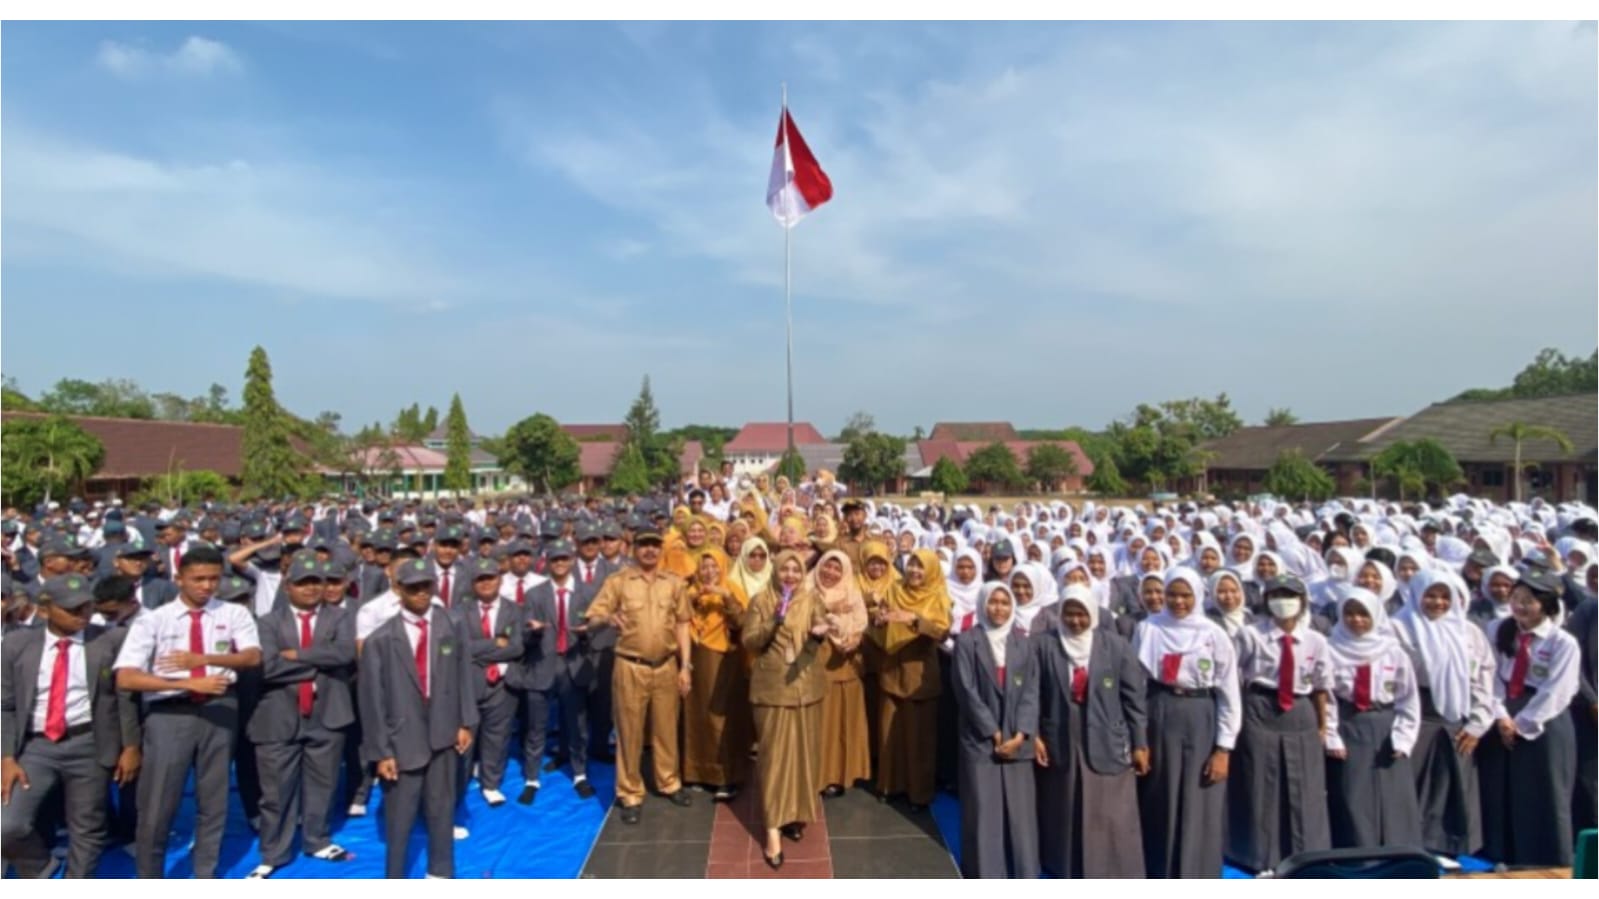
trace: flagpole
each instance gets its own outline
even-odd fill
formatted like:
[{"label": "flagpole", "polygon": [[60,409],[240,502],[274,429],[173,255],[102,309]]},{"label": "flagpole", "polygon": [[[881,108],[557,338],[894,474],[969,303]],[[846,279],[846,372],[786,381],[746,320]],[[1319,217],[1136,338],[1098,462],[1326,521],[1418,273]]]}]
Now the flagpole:
[{"label": "flagpole", "polygon": [[[791,245],[792,223],[785,223],[785,301],[787,344],[786,362],[787,374],[787,453],[791,455],[795,451],[793,400],[793,335],[792,312]],[[787,142],[786,81],[782,86],[782,111],[785,146]]]}]

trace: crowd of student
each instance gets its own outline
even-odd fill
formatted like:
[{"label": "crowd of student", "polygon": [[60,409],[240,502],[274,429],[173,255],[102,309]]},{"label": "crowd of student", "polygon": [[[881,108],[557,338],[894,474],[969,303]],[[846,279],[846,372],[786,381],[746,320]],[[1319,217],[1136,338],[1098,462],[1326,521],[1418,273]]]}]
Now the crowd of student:
[{"label": "crowd of student", "polygon": [[542,773],[566,766],[580,798],[594,799],[587,761],[615,759],[618,817],[637,824],[646,793],[640,758],[648,735],[654,790],[683,806],[696,786],[719,802],[756,789],[772,868],[826,799],[861,785],[922,815],[940,786],[958,789],[965,876],[1218,876],[1225,862],[1260,872],[1303,850],[1400,845],[1518,865],[1570,865],[1575,829],[1593,826],[1595,810],[1595,510],[1581,505],[1496,504],[1459,495],[1434,505],[1345,500],[1314,507],[1283,503],[1135,506],[1033,501],[1010,510],[846,501],[832,482],[724,481],[705,471],[675,496],[601,500],[285,503],[136,510],[73,503],[5,516],[4,852],[20,876],[53,874],[52,837],[65,824],[67,875],[89,876],[106,846],[128,844],[143,878],[163,875],[170,825],[191,770],[196,780],[195,872],[216,873],[231,769],[261,848],[263,878],[303,853],[335,863],[349,854],[331,839],[335,812],[364,816],[372,784],[382,785],[389,876],[404,876],[407,837],[418,814],[426,819],[429,876],[453,876],[456,809],[474,782],[491,808],[507,802],[506,759],[519,749],[525,778],[514,800],[535,803]]}]

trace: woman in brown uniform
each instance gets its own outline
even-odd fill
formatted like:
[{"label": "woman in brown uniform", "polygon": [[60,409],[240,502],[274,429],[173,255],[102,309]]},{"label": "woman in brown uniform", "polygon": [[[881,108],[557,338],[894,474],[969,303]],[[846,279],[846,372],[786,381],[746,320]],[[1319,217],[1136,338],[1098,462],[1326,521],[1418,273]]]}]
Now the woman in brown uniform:
[{"label": "woman in brown uniform", "polygon": [[950,604],[942,569],[934,549],[917,549],[907,561],[903,580],[894,584],[876,616],[872,637],[883,650],[878,680],[882,693],[879,716],[880,742],[877,788],[880,801],[905,793],[913,811],[924,811],[934,798],[938,699],[941,692],[939,646],[950,626]]},{"label": "woman in brown uniform", "polygon": [[727,578],[720,553],[707,549],[700,552],[696,577],[687,586],[693,616],[690,625],[693,685],[683,704],[684,737],[683,782],[713,788],[716,801],[729,800],[746,778],[752,730],[747,676],[736,633],[749,600],[742,589]]},{"label": "woman in brown uniform", "polygon": [[822,597],[803,588],[804,565],[798,553],[783,551],[775,561],[776,572],[771,586],[752,601],[743,621],[742,644],[755,655],[751,673],[750,696],[760,748],[756,763],[762,821],[767,833],[763,855],[771,869],[782,867],[782,837],[797,841],[803,837],[804,824],[814,820],[819,785],[821,709],[826,684],[818,653],[830,629]]},{"label": "woman in brown uniform", "polygon": [[[863,570],[860,574],[860,587],[869,618],[874,620],[880,607],[885,603],[890,589],[901,577],[892,564],[892,555],[888,543],[875,538],[867,541],[862,547]],[[878,678],[882,665],[882,650],[879,642],[875,638],[862,641],[860,648],[867,721],[867,742],[873,767],[881,744],[878,718],[881,707],[881,691]]]},{"label": "woman in brown uniform", "polygon": [[823,555],[818,566],[807,575],[803,588],[820,596],[836,630],[822,649],[822,659],[828,690],[822,704],[821,782],[825,787],[823,795],[829,798],[841,795],[845,789],[871,776],[865,700],[862,677],[864,666],[860,649],[861,637],[867,623],[866,609],[847,554],[841,550],[832,550]]}]

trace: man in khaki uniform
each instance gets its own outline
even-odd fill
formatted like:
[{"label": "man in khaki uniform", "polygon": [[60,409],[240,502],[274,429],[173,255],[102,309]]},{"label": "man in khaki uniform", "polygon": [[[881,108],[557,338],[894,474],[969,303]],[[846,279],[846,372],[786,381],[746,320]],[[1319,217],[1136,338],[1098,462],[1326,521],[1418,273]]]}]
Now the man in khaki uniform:
[{"label": "man in khaki uniform", "polygon": [[863,550],[868,538],[866,531],[866,508],[859,499],[849,499],[842,505],[842,512],[844,517],[843,528],[833,547],[844,552],[849,558],[853,566],[852,570],[857,573],[864,570]]},{"label": "man in khaki uniform", "polygon": [[679,772],[678,729],[680,698],[688,694],[691,684],[689,620],[692,614],[683,580],[660,567],[663,536],[653,527],[638,530],[634,539],[636,567],[627,567],[610,575],[584,615],[591,627],[614,627],[618,631],[612,682],[617,747],[616,794],[625,825],[638,823],[645,793],[640,767],[646,717],[650,726],[655,788],[676,805],[689,806],[692,800],[681,784]]}]

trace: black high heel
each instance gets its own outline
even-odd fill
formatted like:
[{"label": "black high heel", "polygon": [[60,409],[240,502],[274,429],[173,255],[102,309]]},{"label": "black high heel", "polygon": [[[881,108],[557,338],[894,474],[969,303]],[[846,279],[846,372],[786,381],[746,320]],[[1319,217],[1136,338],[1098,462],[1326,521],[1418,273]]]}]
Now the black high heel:
[{"label": "black high heel", "polygon": [[764,860],[768,867],[775,871],[780,869],[784,863],[784,853],[780,851],[775,857],[766,855],[764,848],[762,854]]},{"label": "black high heel", "polygon": [[781,836],[793,842],[800,842],[803,838],[805,830],[804,824],[798,823],[793,823],[785,825],[779,829]]}]

